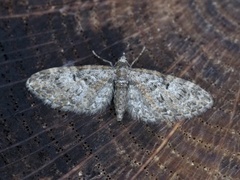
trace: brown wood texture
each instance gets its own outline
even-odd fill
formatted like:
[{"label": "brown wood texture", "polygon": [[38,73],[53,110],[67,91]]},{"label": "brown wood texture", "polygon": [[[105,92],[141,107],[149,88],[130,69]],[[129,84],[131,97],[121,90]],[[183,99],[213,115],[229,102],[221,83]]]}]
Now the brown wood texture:
[{"label": "brown wood texture", "polygon": [[[240,179],[240,40],[240,1],[228,1],[194,0],[179,1],[173,0],[155,0],[130,1],[115,0],[63,1],[3,0],[0,4],[0,135],[0,179],[190,179]],[[81,115],[63,112],[45,105],[28,91],[25,86],[26,79],[35,72],[52,67],[67,65],[106,64],[93,56],[91,50],[95,50],[102,58],[108,59],[114,63],[121,55],[124,50],[130,62],[139,54],[144,45],[146,50],[134,67],[156,70],[192,81],[211,93],[214,99],[214,106],[200,116],[179,122],[170,127],[164,123],[154,124],[148,124],[132,119],[126,113],[122,122],[117,122],[113,105],[109,106],[105,111],[95,115]]]}]

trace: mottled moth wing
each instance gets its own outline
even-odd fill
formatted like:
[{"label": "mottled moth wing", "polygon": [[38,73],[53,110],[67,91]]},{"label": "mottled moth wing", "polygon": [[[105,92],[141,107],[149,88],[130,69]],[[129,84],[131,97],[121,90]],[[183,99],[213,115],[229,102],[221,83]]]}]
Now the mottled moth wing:
[{"label": "mottled moth wing", "polygon": [[165,121],[169,122],[193,117],[205,111],[212,106],[213,102],[211,95],[197,85],[186,80],[168,75],[164,75],[156,71],[152,71],[144,69],[132,69],[129,73],[129,84],[128,101],[127,110],[132,117],[138,119],[145,121]]},{"label": "mottled moth wing", "polygon": [[77,113],[84,113],[93,114],[107,107],[111,102],[113,94],[114,89],[113,84],[113,80],[115,76],[114,68],[106,66],[73,66],[71,67],[60,67],[43,70],[34,74],[27,80],[26,85],[30,91],[47,104],[54,108],[59,108],[65,111],[73,111]]}]

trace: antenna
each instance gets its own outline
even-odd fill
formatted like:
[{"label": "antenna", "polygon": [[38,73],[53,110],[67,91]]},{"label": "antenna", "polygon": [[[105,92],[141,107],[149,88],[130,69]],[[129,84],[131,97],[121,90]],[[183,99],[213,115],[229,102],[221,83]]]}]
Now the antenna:
[{"label": "antenna", "polygon": [[109,61],[103,58],[96,54],[94,50],[92,50],[92,52],[95,56],[103,61],[109,63],[113,68],[113,66],[112,62]]},{"label": "antenna", "polygon": [[145,50],[145,45],[142,50],[136,59],[131,63],[130,67],[134,66],[133,65],[139,58],[143,53]]}]

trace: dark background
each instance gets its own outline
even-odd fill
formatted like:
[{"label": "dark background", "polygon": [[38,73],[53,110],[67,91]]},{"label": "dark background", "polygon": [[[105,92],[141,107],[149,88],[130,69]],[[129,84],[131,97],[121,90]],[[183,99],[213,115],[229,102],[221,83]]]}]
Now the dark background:
[{"label": "dark background", "polygon": [[[236,179],[240,177],[240,39],[240,1],[224,0],[226,1],[194,0],[179,1],[173,0],[145,0],[139,1],[131,0],[127,1],[117,0],[96,1],[90,0],[86,1],[54,0],[49,1],[31,0],[0,0],[0,7],[0,151],[0,179],[144,179]],[[95,50],[100,56],[115,63],[124,50],[130,62],[139,54],[144,45],[146,50],[134,67],[156,70],[192,81],[211,93],[214,99],[213,107],[201,115],[182,122],[170,128],[165,123],[153,124],[148,124],[132,119],[126,114],[122,122],[117,122],[113,105],[109,106],[106,111],[91,116],[62,112],[45,105],[28,91],[25,86],[26,79],[34,73],[47,68],[66,65],[84,65],[88,64],[109,65],[94,57],[91,50]],[[125,47],[130,43],[130,49]]]}]

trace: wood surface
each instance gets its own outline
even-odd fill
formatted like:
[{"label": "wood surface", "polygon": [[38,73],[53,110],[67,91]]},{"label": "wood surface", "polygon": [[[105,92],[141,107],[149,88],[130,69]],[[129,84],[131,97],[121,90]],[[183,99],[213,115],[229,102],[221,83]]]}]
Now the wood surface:
[{"label": "wood surface", "polygon": [[[0,179],[181,179],[188,180],[217,179],[239,179],[240,175],[240,35],[240,1],[188,0],[184,1],[168,0],[144,0],[140,1],[104,0],[75,1],[65,0],[45,1],[21,0],[17,1],[4,0],[0,2],[0,135]],[[81,115],[63,112],[45,105],[27,90],[25,86],[26,79],[34,73],[44,69],[66,65],[109,65],[94,57],[91,51],[95,50],[100,56],[115,63],[125,51],[130,63],[139,54],[144,45],[146,50],[134,67],[154,70],[186,79],[199,85],[213,95],[214,103],[213,107],[201,115],[188,120],[180,121],[169,127],[166,123],[148,124],[132,119],[126,113],[122,122],[117,122],[113,104],[104,111],[95,115]]]}]

